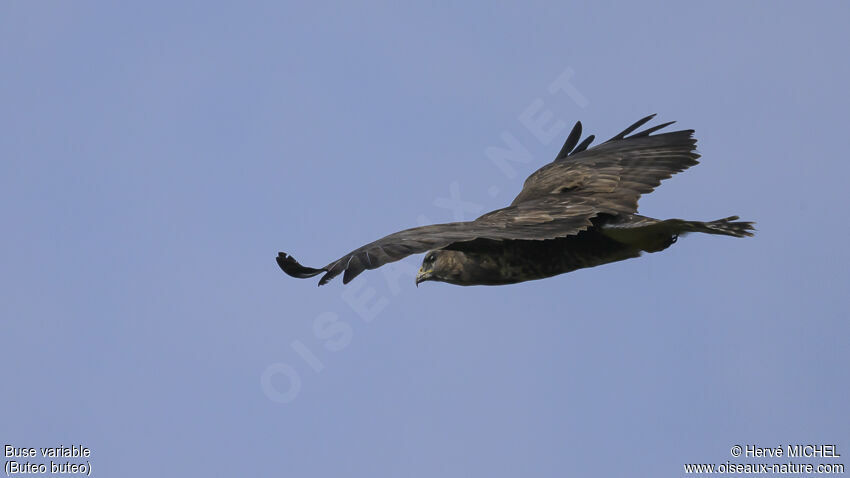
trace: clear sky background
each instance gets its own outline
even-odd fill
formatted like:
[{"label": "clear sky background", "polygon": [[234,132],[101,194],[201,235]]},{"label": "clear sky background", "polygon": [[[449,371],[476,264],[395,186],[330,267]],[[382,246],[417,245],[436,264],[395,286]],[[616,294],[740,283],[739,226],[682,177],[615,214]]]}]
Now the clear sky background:
[{"label": "clear sky background", "polygon": [[[850,77],[850,4],[843,2],[470,2],[432,6],[385,3],[79,2],[3,2],[0,6],[0,208],[2,219],[0,444],[32,447],[85,444],[96,476],[446,476],[681,476],[683,463],[755,462],[730,456],[730,446],[835,443],[850,462],[850,266],[848,213]],[[464,288],[432,282],[415,289],[412,275],[422,256],[362,275],[348,286],[287,278],[273,261],[279,250],[317,267],[383,235],[424,222],[462,220],[509,203],[527,175],[555,157],[567,128],[550,139],[532,133],[522,119],[548,113],[547,128],[582,120],[587,132],[606,139],[647,113],[696,131],[702,164],[675,177],[640,202],[643,215],[708,220],[736,214],[759,223],[755,239],[689,235],[665,252],[517,286]],[[508,139],[528,150],[530,160],[508,176],[487,156]],[[561,77],[570,88],[550,88]]]}]

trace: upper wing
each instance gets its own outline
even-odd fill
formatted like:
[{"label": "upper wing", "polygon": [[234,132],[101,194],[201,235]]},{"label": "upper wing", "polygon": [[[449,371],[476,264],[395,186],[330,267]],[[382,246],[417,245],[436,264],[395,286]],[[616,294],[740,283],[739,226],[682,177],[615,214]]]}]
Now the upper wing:
[{"label": "upper wing", "polygon": [[653,135],[649,134],[672,123],[665,123],[628,136],[632,132],[654,117],[652,115],[642,119],[608,141],[592,148],[584,150],[592,140],[592,136],[573,149],[581,132],[581,125],[577,124],[556,159],[529,176],[522,190],[511,204],[516,205],[554,195],[565,195],[573,198],[594,199],[600,207],[619,213],[633,213],[637,211],[638,200],[641,195],[652,191],[662,180],[698,163],[699,154],[695,153],[696,141],[693,137],[693,129]]},{"label": "upper wing", "polygon": [[318,285],[323,285],[344,271],[343,282],[347,283],[363,271],[396,261],[410,255],[444,247],[462,248],[464,243],[478,239],[505,240],[541,240],[577,234],[591,226],[591,218],[603,212],[613,212],[600,205],[592,198],[570,198],[563,196],[548,196],[491,212],[473,221],[430,225],[400,231],[363,246],[320,269],[302,266],[293,257],[281,252],[277,258],[277,262],[283,271],[292,277],[307,278],[325,272]]}]

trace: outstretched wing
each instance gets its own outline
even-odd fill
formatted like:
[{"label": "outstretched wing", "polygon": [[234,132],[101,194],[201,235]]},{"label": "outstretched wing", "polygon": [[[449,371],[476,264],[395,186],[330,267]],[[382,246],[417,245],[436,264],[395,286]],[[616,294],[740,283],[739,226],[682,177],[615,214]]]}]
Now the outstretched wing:
[{"label": "outstretched wing", "polygon": [[592,136],[574,148],[581,133],[581,125],[577,123],[564,146],[554,161],[539,169],[527,179],[522,190],[511,204],[516,205],[554,195],[564,195],[577,199],[593,199],[601,206],[618,213],[636,213],[640,196],[653,190],[665,179],[698,163],[699,154],[695,153],[696,141],[693,129],[653,135],[650,134],[671,124],[665,123],[628,136],[656,115],[652,115],[640,120],[606,142],[586,150]]},{"label": "outstretched wing", "polygon": [[473,221],[430,225],[404,230],[387,236],[357,249],[322,268],[312,268],[301,265],[293,257],[281,252],[277,258],[277,262],[283,271],[292,277],[307,278],[325,272],[318,285],[323,285],[344,271],[343,282],[347,283],[363,271],[376,268],[414,254],[441,248],[463,248],[465,243],[479,239],[504,240],[541,240],[577,234],[591,226],[591,219],[600,213],[611,212],[591,198],[570,198],[562,196],[550,196],[490,212]]}]

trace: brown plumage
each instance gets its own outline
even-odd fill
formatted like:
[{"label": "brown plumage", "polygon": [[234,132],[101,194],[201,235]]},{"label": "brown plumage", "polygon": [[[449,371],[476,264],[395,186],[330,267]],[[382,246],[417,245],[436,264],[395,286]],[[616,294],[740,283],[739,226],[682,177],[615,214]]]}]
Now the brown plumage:
[{"label": "brown plumage", "polygon": [[667,123],[630,134],[652,119],[652,115],[640,120],[606,142],[587,149],[595,136],[590,136],[580,143],[581,123],[576,124],[555,160],[536,171],[526,179],[522,190],[508,207],[487,213],[473,221],[438,224],[403,230],[363,246],[319,269],[303,266],[287,254],[280,252],[276,262],[290,277],[309,278],[324,272],[320,286],[342,273],[345,284],[362,272],[414,254],[428,251],[416,281],[435,280],[460,285],[501,285],[548,277],[578,269],[636,257],[643,252],[657,252],[674,243],[679,235],[692,232],[726,235],[737,237],[752,236],[752,222],[736,222],[736,216],[710,222],[654,219],[636,215],[640,195],[651,192],[663,180],[698,163],[693,129],[652,135],[656,131],[671,124]]}]

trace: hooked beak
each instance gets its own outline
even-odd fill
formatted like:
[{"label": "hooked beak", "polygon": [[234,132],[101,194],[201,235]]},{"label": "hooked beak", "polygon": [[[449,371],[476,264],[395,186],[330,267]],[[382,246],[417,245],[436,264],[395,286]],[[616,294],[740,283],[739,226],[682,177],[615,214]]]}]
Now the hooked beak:
[{"label": "hooked beak", "polygon": [[430,279],[432,271],[431,270],[427,271],[426,271],[422,268],[420,268],[416,276],[415,283],[416,281],[416,285],[418,288],[419,283],[423,282]]}]

